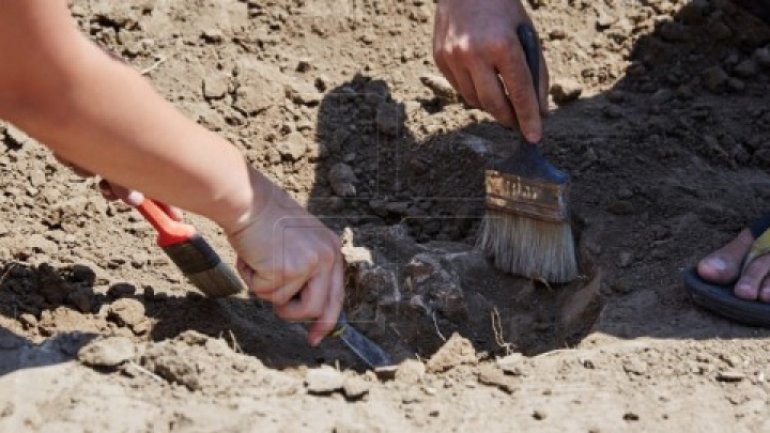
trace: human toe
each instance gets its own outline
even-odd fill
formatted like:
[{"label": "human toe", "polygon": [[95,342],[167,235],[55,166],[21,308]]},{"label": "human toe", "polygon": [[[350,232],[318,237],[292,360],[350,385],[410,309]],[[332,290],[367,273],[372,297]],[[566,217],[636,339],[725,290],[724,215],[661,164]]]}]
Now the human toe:
[{"label": "human toe", "polygon": [[735,295],[740,298],[748,300],[758,300],[760,293],[760,287],[770,273],[770,255],[765,255],[754,260],[746,267],[734,288]]},{"label": "human toe", "polygon": [[747,255],[753,241],[753,237],[748,230],[744,230],[732,241],[703,259],[698,263],[697,270],[699,275],[704,279],[711,282],[722,285],[732,283],[738,277],[743,259]]}]

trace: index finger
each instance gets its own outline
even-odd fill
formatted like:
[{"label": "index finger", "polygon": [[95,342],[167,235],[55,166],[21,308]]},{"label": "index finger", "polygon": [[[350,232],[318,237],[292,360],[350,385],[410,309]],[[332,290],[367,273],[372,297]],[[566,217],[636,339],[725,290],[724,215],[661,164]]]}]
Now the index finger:
[{"label": "index finger", "polygon": [[496,66],[502,80],[505,85],[508,97],[514,109],[522,133],[529,142],[536,143],[542,139],[542,122],[540,112],[539,99],[535,90],[532,76],[529,70],[524,53],[520,46],[520,43],[517,38],[513,45],[513,49],[504,54]]},{"label": "index finger", "polygon": [[334,264],[331,277],[329,293],[324,311],[312,326],[308,335],[308,342],[313,346],[317,346],[322,341],[323,337],[330,333],[335,327],[342,310],[344,298],[343,275],[343,263],[342,258],[338,255]]}]

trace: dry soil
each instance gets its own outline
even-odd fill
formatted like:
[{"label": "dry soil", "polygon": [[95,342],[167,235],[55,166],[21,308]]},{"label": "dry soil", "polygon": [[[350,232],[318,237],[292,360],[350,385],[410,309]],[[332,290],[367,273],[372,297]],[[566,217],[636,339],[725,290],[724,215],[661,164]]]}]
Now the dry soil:
[{"label": "dry soil", "polygon": [[[443,86],[431,59],[432,2],[419,0],[130,1],[74,0],[70,9],[84,33],[146,75],[163,95],[196,121],[226,136],[256,165],[342,234],[349,263],[347,309],[359,328],[392,352],[400,364],[394,371],[369,372],[336,341],[313,350],[304,344],[304,326],[278,322],[268,306],[244,296],[215,302],[195,292],[154,245],[152,229],[127,207],[102,200],[92,179],[82,179],[57,163],[45,148],[9,125],[0,126],[0,212],[0,276],[0,432],[243,432],[539,431],[568,432],[669,431],[770,432],[770,331],[731,324],[694,307],[681,286],[680,273],[770,207],[770,29],[725,1],[529,0],[552,74],[554,110],[546,122],[546,154],[573,175],[572,204],[584,271],[579,282],[561,287],[499,274],[471,248],[483,209],[483,168],[511,153],[519,138],[479,111],[465,108]],[[229,260],[233,256],[215,225],[191,218]]]}]

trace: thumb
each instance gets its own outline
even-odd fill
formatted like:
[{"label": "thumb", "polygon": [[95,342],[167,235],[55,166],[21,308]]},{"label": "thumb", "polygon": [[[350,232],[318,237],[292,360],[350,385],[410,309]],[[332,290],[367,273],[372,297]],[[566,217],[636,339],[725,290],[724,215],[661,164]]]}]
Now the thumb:
[{"label": "thumb", "polygon": [[128,189],[119,185],[113,184],[103,178],[99,183],[99,188],[102,195],[109,200],[121,200],[131,206],[135,207],[142,203],[145,195],[138,191]]}]

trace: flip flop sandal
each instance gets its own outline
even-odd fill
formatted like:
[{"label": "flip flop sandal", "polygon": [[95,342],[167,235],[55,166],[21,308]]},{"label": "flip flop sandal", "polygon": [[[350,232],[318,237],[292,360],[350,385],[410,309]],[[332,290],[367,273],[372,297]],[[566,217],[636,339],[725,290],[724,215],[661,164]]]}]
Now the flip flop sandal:
[{"label": "flip flop sandal", "polygon": [[[693,301],[698,305],[712,312],[734,321],[749,325],[770,328],[770,304],[760,302],[741,299],[735,296],[732,285],[719,285],[705,281],[698,274],[696,268],[691,268],[683,273],[684,283]],[[770,214],[751,224],[750,230],[755,240],[744,262],[743,268],[760,256],[770,253]]]}]

